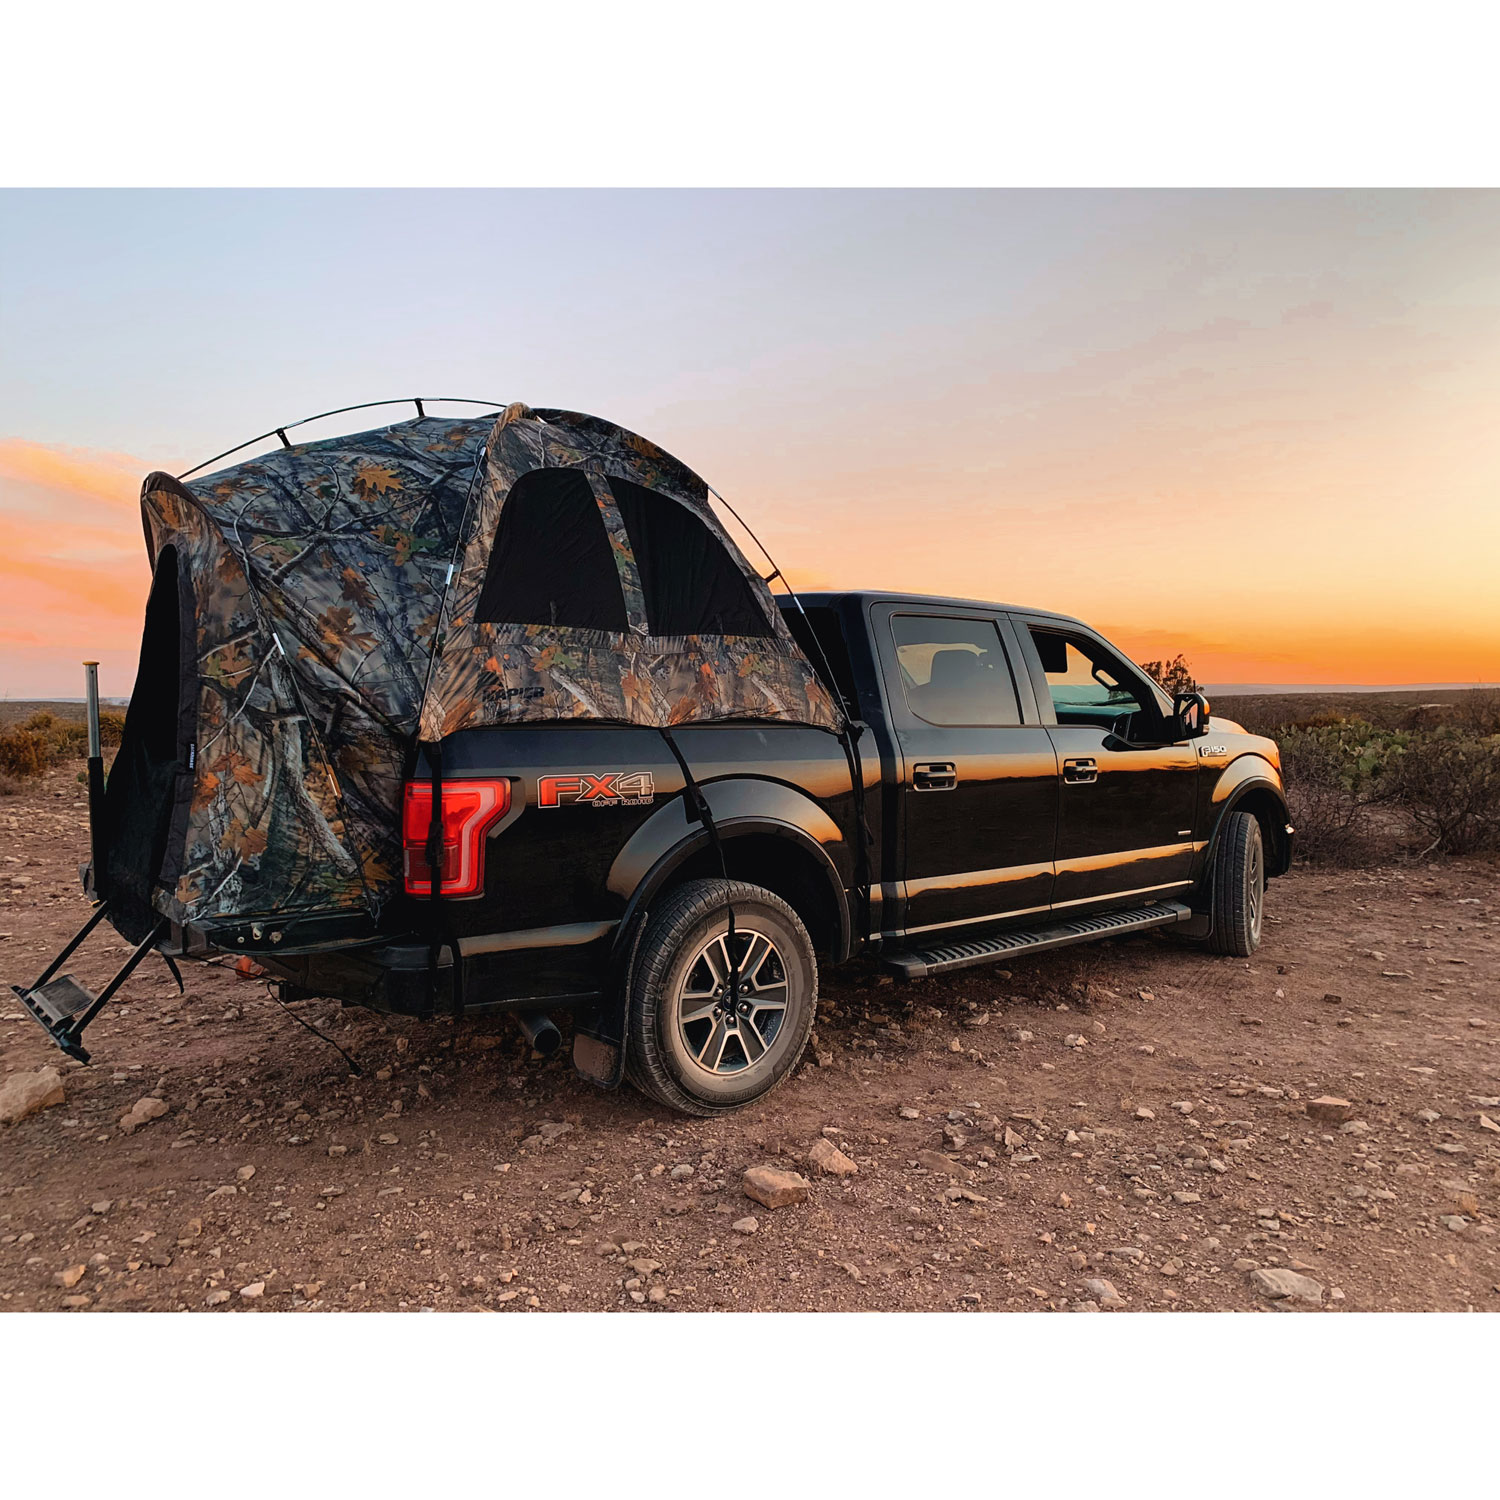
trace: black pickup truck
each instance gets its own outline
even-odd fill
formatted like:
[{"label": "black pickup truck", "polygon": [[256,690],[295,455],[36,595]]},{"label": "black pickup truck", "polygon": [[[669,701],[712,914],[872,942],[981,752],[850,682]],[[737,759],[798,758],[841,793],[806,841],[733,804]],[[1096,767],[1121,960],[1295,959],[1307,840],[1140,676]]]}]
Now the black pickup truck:
[{"label": "black pickup truck", "polygon": [[[650,440],[587,414],[515,403],[477,418],[437,418],[415,397],[416,417],[357,434],[282,447],[206,476],[151,474],[142,487],[142,521],[153,570],[138,671],[119,751],[106,779],[91,676],[89,920],[33,984],[11,989],[62,1050],[85,1062],[84,1030],[141,961],[238,954],[263,964],[288,1000],[320,996],[412,1015],[510,1009],[541,1051],[561,1041],[550,1011],[574,1012],[574,1063],[604,1085],[624,1078],[677,1109],[711,1114],[760,1097],[794,1067],[813,1025],[819,965],[869,955],[911,979],[1027,951],[1167,925],[1226,954],[1250,954],[1259,941],[1265,878],[1288,868],[1292,839],[1274,743],[1213,719],[1201,694],[1169,698],[1105,640],[1074,619],[988,603],[855,592],[776,598],[729,533],[707,482]],[[97,996],[60,968],[105,919],[134,950]]]},{"label": "black pickup truck", "polygon": [[[535,1038],[555,1044],[545,1012],[577,1011],[576,1059],[590,1075],[611,1082],[623,1060],[635,1085],[678,1110],[708,1114],[761,1097],[795,1066],[813,1026],[819,966],[871,954],[909,980],[1031,951],[1166,926],[1223,954],[1250,955],[1260,941],[1265,880],[1288,869],[1292,840],[1275,743],[1208,714],[1198,694],[1173,701],[1119,651],[1079,621],[1034,610],[952,599],[854,592],[805,595],[782,606],[798,643],[829,673],[852,727],[852,756],[830,732],[798,725],[731,723],[680,728],[671,744],[652,728],[591,724],[492,726],[459,732],[443,748],[447,796],[474,810],[455,839],[476,894],[450,903],[465,1009],[514,1008]],[[318,994],[398,1012],[430,1013],[429,944],[413,936],[376,947],[262,958],[298,994]],[[421,764],[407,790],[409,890],[420,896],[430,788]],[[439,1004],[451,994],[452,947],[443,948]],[[697,817],[684,762],[712,817]]]}]

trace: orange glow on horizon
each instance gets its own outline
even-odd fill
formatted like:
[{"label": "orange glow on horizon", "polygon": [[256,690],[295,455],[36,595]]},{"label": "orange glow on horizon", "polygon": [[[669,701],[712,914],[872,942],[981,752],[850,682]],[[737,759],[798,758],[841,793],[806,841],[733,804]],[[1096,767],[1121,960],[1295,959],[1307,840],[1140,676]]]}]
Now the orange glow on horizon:
[{"label": "orange glow on horizon", "polygon": [[[882,473],[879,490],[833,481],[814,496],[791,487],[775,468],[742,480],[735,495],[798,589],[874,587],[993,600],[1078,615],[1140,660],[1184,653],[1201,682],[1382,684],[1500,681],[1500,610],[1496,609],[1500,529],[1493,513],[1467,499],[1477,491],[1472,475],[1458,476],[1405,534],[1360,524],[1370,495],[1351,479],[1341,489],[1320,473],[1321,503],[1311,507],[1302,491],[1260,496],[1247,480],[1208,503],[1191,492],[1109,500],[1069,494],[1014,504],[1003,487],[960,469],[951,477],[893,469]],[[133,680],[149,574],[139,523],[138,484],[151,465],[123,456],[7,439],[0,446],[0,693],[12,697],[76,695],[77,660],[98,656],[106,694],[125,695]],[[943,506],[912,507],[904,496],[943,493]],[[1435,489],[1443,479],[1440,459],[1433,462]],[[761,560],[731,525],[753,563]]]}]

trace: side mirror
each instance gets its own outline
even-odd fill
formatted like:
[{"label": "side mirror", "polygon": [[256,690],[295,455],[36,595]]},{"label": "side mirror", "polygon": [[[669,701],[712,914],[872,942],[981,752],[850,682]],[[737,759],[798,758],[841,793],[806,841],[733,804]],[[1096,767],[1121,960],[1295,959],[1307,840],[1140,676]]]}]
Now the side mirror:
[{"label": "side mirror", "polygon": [[1178,738],[1194,738],[1203,736],[1209,731],[1210,703],[1202,692],[1179,692],[1174,699],[1173,711]]}]

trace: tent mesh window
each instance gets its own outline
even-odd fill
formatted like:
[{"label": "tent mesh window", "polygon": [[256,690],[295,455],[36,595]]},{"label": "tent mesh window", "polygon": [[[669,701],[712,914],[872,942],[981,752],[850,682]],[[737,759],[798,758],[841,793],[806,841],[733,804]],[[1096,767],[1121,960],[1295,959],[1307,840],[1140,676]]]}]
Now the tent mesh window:
[{"label": "tent mesh window", "polygon": [[627,529],[639,572],[649,630],[655,637],[702,634],[771,637],[773,630],[742,571],[704,522],[671,497],[612,475],[607,482]]},{"label": "tent mesh window", "polygon": [[585,474],[575,469],[543,468],[521,476],[507,495],[475,616],[477,622],[549,625],[624,632],[628,624],[620,580],[599,507]]}]

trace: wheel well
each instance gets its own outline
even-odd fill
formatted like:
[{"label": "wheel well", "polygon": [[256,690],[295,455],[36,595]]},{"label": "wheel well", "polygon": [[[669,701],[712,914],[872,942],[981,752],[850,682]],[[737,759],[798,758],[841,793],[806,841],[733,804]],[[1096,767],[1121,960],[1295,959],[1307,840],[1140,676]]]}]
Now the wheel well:
[{"label": "wheel well", "polygon": [[1269,787],[1254,787],[1234,801],[1229,811],[1253,813],[1260,825],[1263,842],[1267,851],[1266,872],[1268,877],[1284,873],[1290,864],[1286,824],[1288,820],[1286,808]]},{"label": "wheel well", "polygon": [[[817,952],[822,956],[836,959],[843,945],[842,916],[826,872],[814,855],[789,839],[764,832],[725,836],[722,844],[728,877],[760,886],[784,899],[802,919]],[[712,847],[699,849],[674,870],[662,893],[685,881],[719,877],[724,872]]]}]

